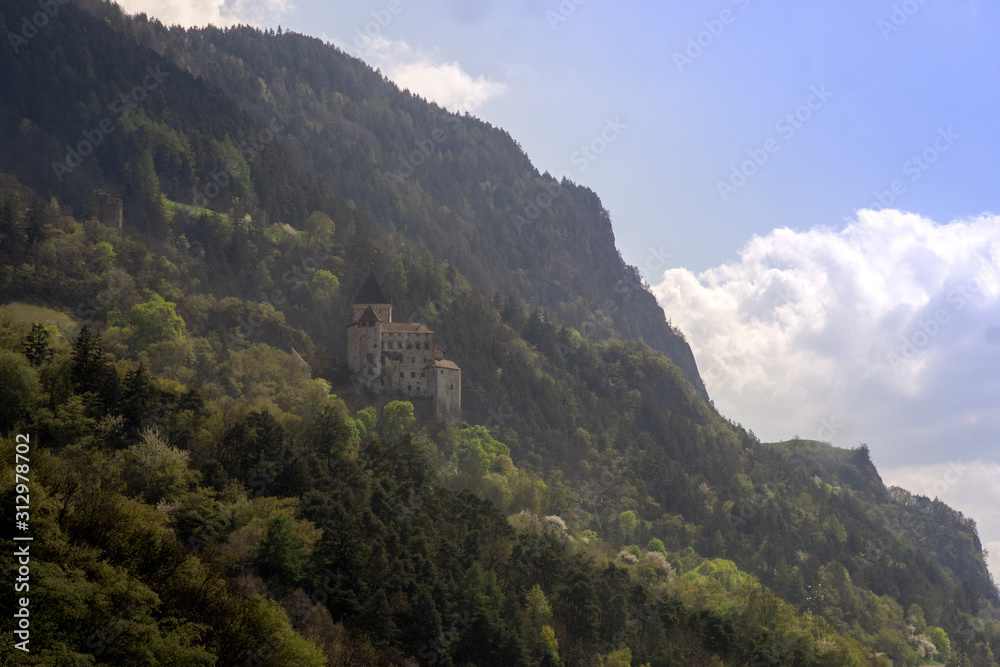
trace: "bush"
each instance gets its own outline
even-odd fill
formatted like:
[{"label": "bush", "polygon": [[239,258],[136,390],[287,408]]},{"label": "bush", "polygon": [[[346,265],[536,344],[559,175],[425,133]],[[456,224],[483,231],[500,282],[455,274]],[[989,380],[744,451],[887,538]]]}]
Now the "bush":
[{"label": "bush", "polygon": [[30,410],[35,404],[39,394],[39,381],[37,372],[23,355],[5,350],[0,350],[0,432],[6,432],[14,428],[19,420],[27,417]]},{"label": "bush", "polygon": [[172,500],[198,481],[198,474],[188,468],[189,456],[188,452],[170,446],[155,429],[144,429],[140,434],[141,441],[122,452],[123,474],[129,493],[142,497],[145,502],[154,505],[163,500]]}]

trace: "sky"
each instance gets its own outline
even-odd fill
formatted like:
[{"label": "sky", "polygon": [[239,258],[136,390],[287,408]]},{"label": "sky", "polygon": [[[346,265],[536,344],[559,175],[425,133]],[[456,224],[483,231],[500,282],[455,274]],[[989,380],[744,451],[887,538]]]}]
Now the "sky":
[{"label": "sky", "polygon": [[661,3],[618,0],[123,0],[124,8],[183,25],[247,23],[289,29],[321,38],[372,64],[401,86],[456,111],[468,111],[511,132],[539,169],[592,187],[611,214],[624,259],[640,268],[672,323],[686,333],[716,407],[767,441],[810,436],[850,448],[866,442],[885,482],[941,499],[976,519],[996,577],[1000,579],[1000,133],[1000,6],[977,0],[846,0],[818,3],[717,0]]}]

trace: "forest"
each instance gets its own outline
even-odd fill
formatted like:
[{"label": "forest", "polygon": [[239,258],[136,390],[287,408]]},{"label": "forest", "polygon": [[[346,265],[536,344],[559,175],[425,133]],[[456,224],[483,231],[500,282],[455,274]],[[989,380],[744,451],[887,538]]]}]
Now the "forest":
[{"label": "forest", "polygon": [[[883,485],[864,444],[850,451],[805,438],[766,444],[713,408],[687,344],[616,249],[609,214],[590,190],[538,173],[509,135],[470,116],[456,116],[397,88],[367,66],[310,37],[248,28],[183,30],[125,14],[113,3],[71,2],[21,49],[0,52],[0,473],[5,506],[14,507],[16,436],[31,437],[32,639],[30,654],[15,649],[9,633],[0,648],[5,665],[852,665],[1000,665],[1000,601],[972,520],[938,501]],[[438,424],[421,401],[369,394],[355,384],[343,362],[350,301],[373,265],[403,321],[424,321],[463,371],[463,423]],[[398,156],[437,128],[449,133],[428,162],[397,183]],[[101,221],[99,199],[108,195],[124,201],[122,231]],[[0,0],[0,25],[9,31],[34,5]],[[542,191],[550,197],[528,224],[511,224]],[[14,589],[3,587],[4,608],[14,608]],[[5,581],[14,579],[15,562],[3,559]],[[88,156],[77,148],[101,131]],[[13,512],[6,512],[5,532],[15,534]]]}]

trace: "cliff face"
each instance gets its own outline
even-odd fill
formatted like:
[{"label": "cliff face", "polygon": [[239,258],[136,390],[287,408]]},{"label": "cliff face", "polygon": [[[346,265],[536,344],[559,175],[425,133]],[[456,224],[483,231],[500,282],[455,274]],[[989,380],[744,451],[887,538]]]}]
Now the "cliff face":
[{"label": "cliff face", "polygon": [[[167,31],[156,25],[131,22],[121,27],[173,60],[173,64],[224,91],[250,115],[265,119],[276,107],[293,119],[284,134],[298,162],[334,194],[371,214],[374,220],[458,268],[474,285],[489,292],[516,297],[547,312],[559,322],[601,339],[609,335],[643,341],[672,359],[703,398],[708,399],[688,342],[668,325],[662,309],[642,285],[637,270],[624,262],[616,247],[610,216],[593,190],[540,173],[509,133],[471,116],[454,114],[396,87],[364,63],[314,39],[290,33],[274,35],[247,28]],[[105,6],[95,3],[89,11],[106,12]]]}]

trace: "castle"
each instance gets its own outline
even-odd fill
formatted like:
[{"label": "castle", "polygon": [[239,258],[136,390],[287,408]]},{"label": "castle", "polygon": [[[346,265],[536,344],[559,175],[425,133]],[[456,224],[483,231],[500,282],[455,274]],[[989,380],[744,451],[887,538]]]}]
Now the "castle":
[{"label": "castle", "polygon": [[392,322],[392,300],[384,293],[373,268],[353,301],[351,322],[347,327],[347,363],[357,383],[376,392],[396,392],[413,397],[432,398],[436,418],[443,421],[458,422],[461,414],[461,369],[453,362],[444,359],[444,351],[435,344],[434,332],[423,323]]}]

